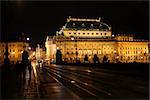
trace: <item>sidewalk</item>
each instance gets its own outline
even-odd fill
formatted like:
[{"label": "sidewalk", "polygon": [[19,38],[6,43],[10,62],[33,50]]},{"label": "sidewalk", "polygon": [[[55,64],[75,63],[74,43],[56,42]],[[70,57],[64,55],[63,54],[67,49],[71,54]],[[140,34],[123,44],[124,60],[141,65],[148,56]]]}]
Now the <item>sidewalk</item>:
[{"label": "sidewalk", "polygon": [[32,69],[32,72],[31,79],[30,79],[28,70],[26,70],[26,74],[27,72],[26,77],[26,82],[24,86],[24,98],[27,99],[37,99],[35,100],[39,99],[38,94],[38,92],[35,81],[35,77]]},{"label": "sidewalk", "polygon": [[2,79],[1,84],[2,82],[1,87],[1,99],[12,99],[10,100],[15,99],[36,99],[38,98],[37,94],[38,95],[36,86],[35,81],[34,75],[32,70],[32,73],[31,78],[29,81],[29,76],[28,69],[26,69],[26,73],[25,80],[24,82],[23,78],[18,78],[16,73],[15,69],[11,70],[9,73],[5,74],[5,72],[1,77],[1,81]]}]

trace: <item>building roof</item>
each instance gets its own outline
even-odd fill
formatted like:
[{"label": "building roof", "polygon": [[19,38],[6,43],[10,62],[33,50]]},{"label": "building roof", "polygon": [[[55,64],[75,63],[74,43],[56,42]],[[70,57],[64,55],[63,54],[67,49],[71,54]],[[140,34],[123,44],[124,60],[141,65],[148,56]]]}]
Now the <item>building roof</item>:
[{"label": "building roof", "polygon": [[111,30],[111,26],[110,28],[106,23],[101,22],[101,18],[99,16],[99,19],[89,19],[77,18],[73,18],[69,17],[67,20],[67,22],[64,27],[66,29],[72,29],[83,30],[81,29],[88,30],[96,30],[94,29],[99,30],[103,30],[101,31],[106,30],[104,31],[108,30]]},{"label": "building roof", "polygon": [[110,28],[107,24],[100,22],[86,21],[69,21],[71,22],[67,22],[65,28],[70,29],[76,29],[80,30],[81,29],[92,30],[96,29],[101,30],[110,30]]}]

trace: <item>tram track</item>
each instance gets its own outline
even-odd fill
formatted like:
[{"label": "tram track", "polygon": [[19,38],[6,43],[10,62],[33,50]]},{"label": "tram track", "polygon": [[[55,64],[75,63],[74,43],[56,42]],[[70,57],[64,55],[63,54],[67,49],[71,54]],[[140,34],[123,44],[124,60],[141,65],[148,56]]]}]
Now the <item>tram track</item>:
[{"label": "tram track", "polygon": [[[118,95],[116,94],[113,95],[113,92],[112,94],[110,89],[109,91],[109,87],[120,90],[123,89],[124,89],[124,92],[128,91],[132,91],[135,92],[137,91],[130,89],[132,88],[120,87],[118,85],[109,83],[109,82],[102,81],[101,79],[97,80],[94,79],[93,76],[89,76],[91,77],[87,76],[89,75],[89,73],[85,74],[84,72],[84,74],[80,73],[77,73],[71,70],[64,69],[58,68],[52,68],[48,71],[51,71],[51,75],[53,73],[54,75],[54,72],[56,77],[57,75],[60,79],[60,77],[62,78],[66,78],[62,80],[70,80],[69,83],[71,80],[75,79],[77,80],[73,80],[77,83],[78,81],[79,83],[78,82],[79,86],[77,87],[81,86],[85,88],[83,89],[87,88],[87,87],[88,85],[88,88],[87,90],[94,91],[94,90],[98,92],[95,92],[96,95],[100,95],[98,94],[102,93],[104,97],[109,97],[113,98],[114,95]],[[89,80],[93,82],[92,84],[91,84],[87,82]],[[108,89],[106,92],[106,88]],[[86,79],[86,80],[83,79],[87,78]],[[94,86],[92,85],[93,83],[94,85]],[[101,84],[96,84],[99,83]],[[85,84],[89,84],[87,85]],[[70,77],[67,77],[68,76]],[[73,79],[72,78],[73,76]],[[119,95],[118,96],[119,98]]]}]

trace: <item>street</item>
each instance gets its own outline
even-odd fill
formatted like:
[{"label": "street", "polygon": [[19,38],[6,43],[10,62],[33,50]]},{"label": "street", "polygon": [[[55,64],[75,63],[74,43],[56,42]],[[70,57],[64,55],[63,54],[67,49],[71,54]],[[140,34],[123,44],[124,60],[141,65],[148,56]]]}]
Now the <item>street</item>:
[{"label": "street", "polygon": [[[149,97],[149,82],[148,73],[147,75],[144,71],[138,70],[123,70],[111,69],[103,68],[91,67],[79,66],[59,65],[48,65],[50,66],[45,66],[43,67],[44,71],[43,76],[45,81],[42,83],[41,81],[40,87],[43,90],[40,90],[41,98],[52,99],[53,96],[53,99],[75,99],[73,100],[80,99],[93,99],[120,99],[148,99]],[[52,83],[55,83],[55,88],[57,91],[52,90]],[[43,94],[43,91],[47,91],[45,92]]]}]

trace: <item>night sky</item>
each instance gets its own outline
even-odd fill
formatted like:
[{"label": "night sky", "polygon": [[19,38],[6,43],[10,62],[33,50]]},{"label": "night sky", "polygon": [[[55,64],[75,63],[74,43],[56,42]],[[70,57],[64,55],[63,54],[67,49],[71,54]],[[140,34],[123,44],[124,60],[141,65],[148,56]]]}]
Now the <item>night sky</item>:
[{"label": "night sky", "polygon": [[137,35],[142,38],[148,39],[149,35],[149,2],[135,1],[131,2],[131,1],[112,2],[108,1],[104,2],[100,1],[90,2],[91,1],[81,2],[67,2],[61,2],[59,1],[55,2],[49,1],[45,2],[39,1],[30,2],[24,1],[17,1],[19,2],[14,1],[8,2],[1,2],[2,17],[1,18],[2,23],[2,28],[1,32],[2,40],[5,41],[6,39],[6,32],[8,35],[8,39],[10,40],[15,38],[21,34],[23,32],[27,34],[33,38],[33,44],[42,43],[40,44],[44,43],[47,35],[53,35],[65,24],[67,16],[80,17],[95,18],[102,17],[102,21],[107,23],[107,24],[112,26],[113,33],[131,33]]}]

